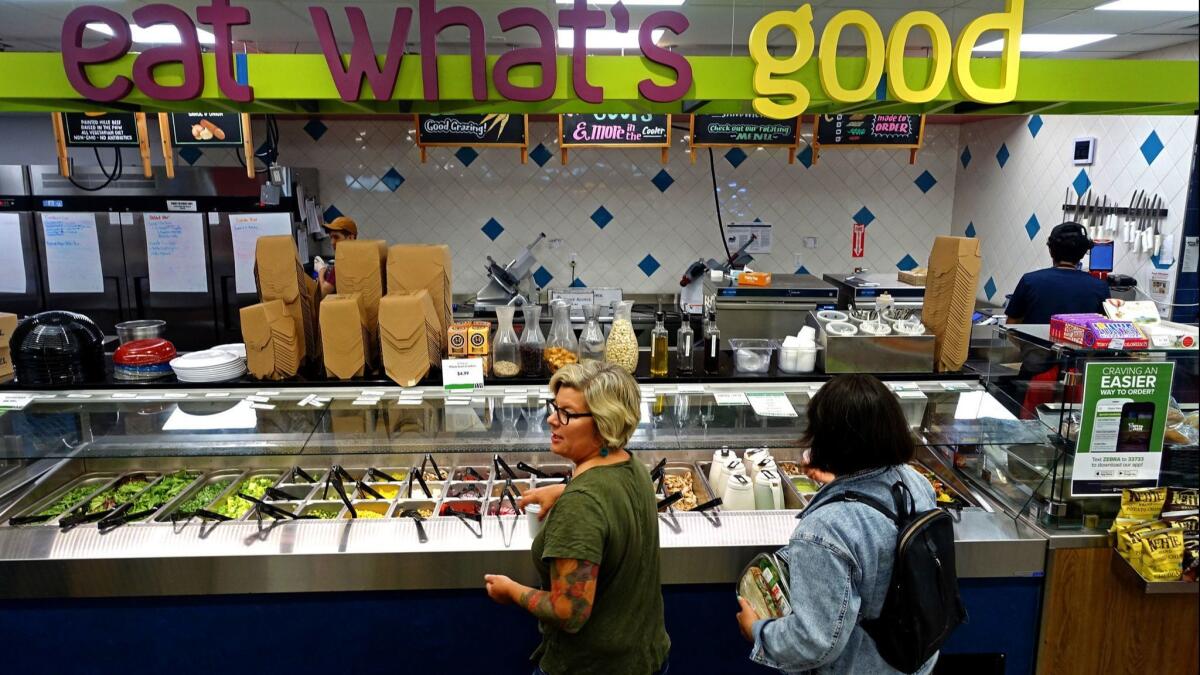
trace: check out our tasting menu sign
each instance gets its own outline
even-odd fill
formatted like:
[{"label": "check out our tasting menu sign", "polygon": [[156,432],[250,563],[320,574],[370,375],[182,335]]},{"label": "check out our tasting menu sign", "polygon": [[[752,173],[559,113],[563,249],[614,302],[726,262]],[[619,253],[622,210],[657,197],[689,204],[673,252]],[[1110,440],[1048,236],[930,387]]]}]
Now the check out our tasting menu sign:
[{"label": "check out our tasting menu sign", "polygon": [[1072,496],[1116,496],[1123,488],[1154,487],[1158,483],[1174,364],[1169,362],[1092,362],[1085,365],[1082,419],[1076,446],[1072,479]]}]

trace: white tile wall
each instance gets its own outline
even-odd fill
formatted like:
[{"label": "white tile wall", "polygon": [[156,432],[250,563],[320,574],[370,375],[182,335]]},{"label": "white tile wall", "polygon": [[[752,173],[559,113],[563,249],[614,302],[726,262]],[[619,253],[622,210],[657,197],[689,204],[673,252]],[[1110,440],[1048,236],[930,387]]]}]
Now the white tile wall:
[{"label": "white tile wall", "polygon": [[[699,258],[721,257],[722,246],[717,227],[706,153],[691,166],[682,132],[676,132],[669,163],[663,166],[657,150],[572,150],[569,165],[561,165],[554,123],[530,122],[531,150],[542,143],[552,155],[546,163],[521,165],[514,149],[486,149],[468,166],[455,156],[456,148],[430,148],[428,163],[421,165],[409,122],[327,120],[328,131],[316,141],[304,129],[305,121],[281,122],[281,162],[319,168],[323,203],[357,219],[362,236],[398,242],[448,242],[454,254],[455,292],[473,292],[483,285],[485,254],[505,263],[543,231],[548,235],[536,255],[553,278],[550,287],[570,284],[570,253],[577,253],[579,279],[588,286],[619,286],[630,292],[673,292],[686,265]],[[891,271],[906,254],[924,265],[934,236],[949,233],[955,190],[958,126],[929,125],[916,165],[908,166],[908,151],[824,151],[817,166],[787,165],[785,151],[754,151],[735,169],[722,149],[713,151],[725,223],[761,220],[775,226],[773,253],[758,257],[756,268],[776,272],[793,272],[797,261],[813,273],[848,270],[857,265]],[[849,255],[852,215],[865,206],[876,216],[869,226],[865,258],[855,262]],[[506,229],[493,243],[480,229],[493,217]],[[379,180],[393,167],[405,180],[394,192]],[[614,216],[603,230],[589,218],[601,205]],[[675,182],[663,193],[650,181],[664,168]],[[913,182],[927,170],[938,182],[925,194]],[[649,276],[637,266],[649,253],[662,265]],[[817,236],[817,249],[802,248],[805,236]],[[553,251],[550,239],[563,240]]]},{"label": "white tile wall", "polygon": [[[1036,137],[1031,130],[1031,118],[1014,118],[966,124],[961,129],[959,155],[968,149],[972,158],[965,168],[960,161],[957,172],[953,224],[953,233],[962,235],[971,223],[981,241],[983,260],[979,297],[999,304],[1012,292],[1022,273],[1051,264],[1045,242],[1052,228],[1064,219],[1062,207],[1067,190],[1085,168],[1094,193],[1128,205],[1134,190],[1146,190],[1162,197],[1170,214],[1164,222],[1164,233],[1173,233],[1179,246],[1197,121],[1195,116],[1042,116]],[[1115,254],[1115,272],[1135,276],[1141,289],[1148,289],[1151,272],[1157,268],[1170,269],[1173,288],[1177,265],[1166,268],[1144,254],[1135,254],[1118,241]],[[1075,137],[1097,137],[1096,162],[1090,167],[1073,166],[1071,151]],[[1153,131],[1163,144],[1163,150],[1150,162],[1140,149]],[[1042,227],[1031,240],[1024,227],[1031,215],[1036,215]],[[1003,143],[1011,155],[1002,169],[995,156]],[[994,282],[994,291],[989,298],[987,280]]]}]

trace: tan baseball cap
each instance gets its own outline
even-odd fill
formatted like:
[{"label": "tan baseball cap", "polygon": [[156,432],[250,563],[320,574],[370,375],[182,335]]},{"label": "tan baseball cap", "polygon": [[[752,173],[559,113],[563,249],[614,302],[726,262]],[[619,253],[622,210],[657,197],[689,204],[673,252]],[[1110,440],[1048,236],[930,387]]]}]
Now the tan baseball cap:
[{"label": "tan baseball cap", "polygon": [[325,225],[325,229],[332,231],[342,231],[357,238],[358,231],[358,227],[355,221],[351,218],[347,216],[339,216]]}]

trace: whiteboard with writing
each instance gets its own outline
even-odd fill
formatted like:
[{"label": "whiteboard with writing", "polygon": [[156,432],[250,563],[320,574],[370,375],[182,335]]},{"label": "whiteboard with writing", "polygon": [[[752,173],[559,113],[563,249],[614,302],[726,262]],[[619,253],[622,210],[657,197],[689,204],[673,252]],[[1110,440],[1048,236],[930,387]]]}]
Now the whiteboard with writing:
[{"label": "whiteboard with writing", "polygon": [[103,293],[104,289],[97,229],[94,213],[41,213],[43,229],[49,293]]},{"label": "whiteboard with writing", "polygon": [[160,293],[203,293],[208,291],[207,274],[207,261],[204,240],[204,222],[201,213],[145,213],[144,222],[150,291]]},{"label": "whiteboard with writing", "polygon": [[257,239],[262,236],[292,235],[292,221],[289,213],[259,213],[255,214],[229,214],[235,265],[235,291],[240,294],[256,293],[256,286],[254,277],[255,251]]},{"label": "whiteboard with writing", "polygon": [[0,213],[0,271],[0,293],[27,293],[26,277],[19,216],[14,213]]}]

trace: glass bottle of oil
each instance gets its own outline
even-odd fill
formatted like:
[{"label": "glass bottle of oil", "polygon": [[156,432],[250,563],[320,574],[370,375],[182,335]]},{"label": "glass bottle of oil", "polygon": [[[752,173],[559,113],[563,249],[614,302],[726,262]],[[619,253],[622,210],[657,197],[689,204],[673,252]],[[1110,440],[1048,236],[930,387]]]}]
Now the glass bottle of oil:
[{"label": "glass bottle of oil", "polygon": [[656,314],[656,324],[651,334],[650,377],[666,377],[668,373],[668,334],[664,325],[664,312],[659,310]]},{"label": "glass bottle of oil", "polygon": [[719,370],[720,338],[720,331],[716,322],[715,312],[710,312],[708,316],[708,322],[705,332],[704,338],[705,342],[704,363],[704,369],[706,374],[717,374]]},{"label": "glass bottle of oil", "polygon": [[694,332],[691,326],[690,318],[685,311],[682,317],[682,322],[677,334],[676,347],[677,361],[677,372],[681,374],[692,374],[694,366],[693,344],[694,340]]}]

